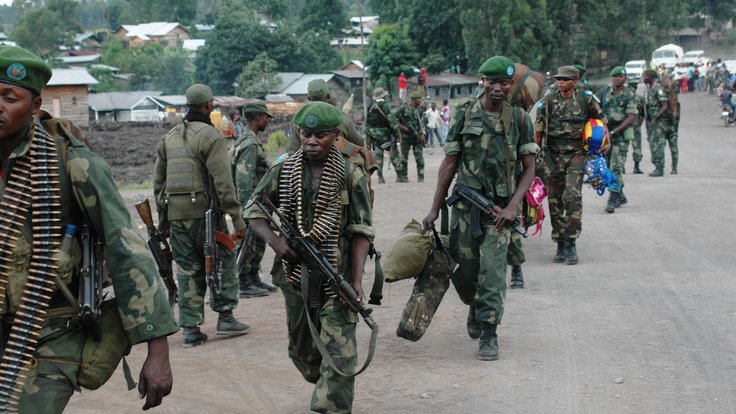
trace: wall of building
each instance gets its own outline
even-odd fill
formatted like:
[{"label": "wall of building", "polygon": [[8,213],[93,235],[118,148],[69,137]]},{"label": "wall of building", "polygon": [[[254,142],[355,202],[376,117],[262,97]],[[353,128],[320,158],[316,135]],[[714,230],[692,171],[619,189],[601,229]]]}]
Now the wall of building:
[{"label": "wall of building", "polygon": [[67,119],[73,122],[78,126],[85,127],[89,126],[88,101],[88,90],[87,85],[71,85],[67,86],[47,86],[42,93],[42,109],[48,112],[53,116]]}]

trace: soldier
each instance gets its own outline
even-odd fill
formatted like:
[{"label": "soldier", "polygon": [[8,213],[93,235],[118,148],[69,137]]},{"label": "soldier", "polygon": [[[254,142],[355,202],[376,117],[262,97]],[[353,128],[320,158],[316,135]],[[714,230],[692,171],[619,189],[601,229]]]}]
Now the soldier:
[{"label": "soldier", "polygon": [[[179,324],[183,329],[182,347],[188,348],[203,344],[207,339],[207,335],[201,332],[199,326],[204,320],[204,295],[207,288],[203,242],[205,231],[205,213],[215,200],[222,211],[218,213],[218,231],[228,232],[222,212],[229,214],[236,229],[235,237],[243,239],[246,232],[246,225],[242,218],[229,167],[229,159],[224,138],[212,124],[209,115],[214,106],[212,91],[207,85],[196,84],[189,87],[185,93],[188,111],[183,124],[177,125],[163,137],[158,146],[153,186],[162,232],[171,234],[171,247],[177,266],[177,280],[179,300]],[[232,313],[238,302],[238,284],[236,279],[234,254],[224,254],[221,265],[221,292],[211,291],[210,307],[218,313],[217,334],[235,336],[247,333],[249,326],[236,320]]]},{"label": "soldier", "polygon": [[[533,131],[531,121],[524,110],[506,102],[515,70],[513,61],[503,56],[496,56],[487,60],[480,68],[485,92],[481,98],[470,100],[458,105],[450,127],[445,147],[445,157],[440,165],[436,190],[430,211],[423,221],[425,228],[433,228],[451,183],[457,174],[457,183],[471,188],[498,205],[493,214],[481,217],[482,236],[474,238],[470,220],[470,209],[466,202],[460,201],[452,208],[451,219],[450,251],[458,266],[452,276],[452,281],[464,303],[470,305],[467,327],[469,336],[474,339],[480,338],[478,360],[489,361],[498,359],[497,327],[503,315],[506,287],[507,252],[511,236],[509,226],[517,217],[518,207],[534,176],[534,160],[539,148],[533,141]],[[513,169],[517,160],[521,160],[522,172],[517,184]]]},{"label": "soldier", "polygon": [[366,122],[366,141],[372,145],[378,167],[378,183],[386,183],[383,175],[384,151],[389,151],[390,161],[396,171],[399,172],[401,154],[399,146],[400,134],[397,120],[392,112],[391,104],[384,99],[389,95],[383,88],[379,87],[373,91],[373,101],[368,110]]},{"label": "soldier", "polygon": [[425,133],[424,124],[421,120],[421,114],[418,109],[422,102],[422,96],[420,92],[415,91],[409,95],[410,103],[404,103],[395,111],[394,115],[399,123],[399,128],[403,133],[401,143],[401,152],[400,165],[397,169],[397,183],[408,182],[408,159],[410,147],[412,149],[417,166],[418,182],[424,182],[424,165],[423,150],[425,142]]},{"label": "soldier", "polygon": [[623,67],[617,66],[610,71],[611,84],[600,90],[597,95],[607,120],[607,127],[611,143],[611,151],[607,154],[610,158],[610,169],[615,174],[620,186],[620,190],[616,191],[609,189],[609,198],[605,209],[606,213],[614,213],[616,208],[627,203],[627,199],[623,191],[624,185],[623,174],[629,142],[634,139],[632,126],[638,113],[635,94],[625,85],[626,77],[626,72]]},{"label": "soldier", "polygon": [[672,155],[672,173],[676,175],[678,158],[677,147],[677,136],[675,132],[674,117],[673,112],[670,107],[670,99],[667,93],[660,84],[656,82],[656,71],[649,69],[644,71],[643,75],[643,79],[648,88],[646,104],[647,134],[650,146],[651,156],[652,162],[656,169],[648,175],[652,177],[662,177],[664,174],[664,168],[665,158],[664,149],[667,142],[669,142]]},{"label": "soldier", "polygon": [[[129,346],[147,341],[148,354],[140,373],[138,388],[141,398],[146,397],[144,410],[158,405],[171,390],[172,376],[169,361],[167,336],[177,331],[164,289],[144,242],[132,225],[128,211],[116,188],[110,167],[85,146],[80,130],[68,121],[54,118],[41,110],[41,91],[51,76],[51,69],[39,57],[19,47],[0,45],[0,228],[0,290],[0,353],[0,412],[43,413],[61,413],[76,389],[100,387],[114,371]],[[101,302],[102,316],[96,320],[79,316],[80,305],[95,307],[103,298],[91,303],[76,294],[82,278],[79,269],[83,265],[79,234],[87,241],[87,229],[91,230],[91,236],[104,244],[105,257],[91,255],[100,263],[106,259],[105,286],[114,286],[115,299]],[[97,329],[101,330],[103,340],[98,345],[105,358],[89,359],[83,352],[86,343],[95,344]]]},{"label": "soldier", "polygon": [[643,174],[643,172],[640,168],[640,163],[643,158],[641,134],[641,126],[645,118],[645,100],[643,96],[637,94],[638,82],[636,79],[629,79],[628,84],[631,87],[636,99],[637,109],[637,117],[632,125],[634,132],[634,138],[631,142],[632,146],[632,155],[634,162],[634,167],[633,174]]},{"label": "soldier", "polygon": [[[268,157],[263,147],[266,137],[258,138],[257,134],[265,130],[272,116],[264,103],[250,103],[244,106],[243,112],[247,123],[247,127],[234,146],[231,159],[231,171],[234,181],[238,202],[245,207],[255,187],[269,167]],[[259,275],[261,261],[265,252],[265,244],[262,240],[255,238],[239,274],[239,294],[241,298],[261,297],[276,291],[277,287],[263,281]]]},{"label": "soldier", "polygon": [[[334,145],[342,117],[340,111],[333,106],[322,102],[313,102],[304,106],[295,114],[293,122],[299,129],[302,147],[286,161],[271,168],[255,189],[251,202],[245,209],[245,216],[259,237],[265,240],[278,256],[284,258],[279,274],[285,301],[289,334],[289,356],[305,379],[315,385],[310,404],[311,411],[338,413],[351,413],[354,394],[354,377],[341,376],[325,362],[315,346],[314,341],[323,341],[340,370],[353,372],[357,362],[356,335],[357,315],[349,310],[335,295],[331,288],[305,302],[300,291],[302,270],[306,263],[295,262],[297,256],[282,236],[278,236],[272,231],[264,213],[252,201],[258,197],[267,197],[288,217],[293,218],[292,225],[324,252],[336,252],[331,260],[333,266],[351,285],[360,299],[364,300],[362,285],[362,274],[369,246],[374,237],[367,174],[361,165],[350,162]],[[320,332],[319,337],[311,337],[307,317],[313,318]],[[330,229],[323,233],[318,229]]]},{"label": "soldier", "polygon": [[[578,70],[570,66],[563,66],[558,69],[558,73],[554,75],[558,88],[546,96],[538,105],[535,126],[535,142],[545,148],[545,174],[547,182],[549,210],[552,227],[552,240],[557,243],[557,249],[554,259],[555,263],[577,264],[579,260],[576,250],[576,240],[580,235],[582,227],[582,195],[583,169],[586,162],[582,135],[585,122],[590,118],[605,119],[600,107],[591,91],[574,88],[578,78]],[[610,145],[602,149],[605,153]]]}]

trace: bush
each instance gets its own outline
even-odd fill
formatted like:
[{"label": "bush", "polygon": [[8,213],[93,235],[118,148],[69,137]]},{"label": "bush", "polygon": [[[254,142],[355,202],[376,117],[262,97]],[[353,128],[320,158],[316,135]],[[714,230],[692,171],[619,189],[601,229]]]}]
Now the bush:
[{"label": "bush", "polygon": [[276,131],[270,135],[265,145],[264,144],[264,148],[269,154],[276,155],[280,155],[284,150],[286,146],[287,142],[287,136],[285,132],[280,130],[281,131]]}]

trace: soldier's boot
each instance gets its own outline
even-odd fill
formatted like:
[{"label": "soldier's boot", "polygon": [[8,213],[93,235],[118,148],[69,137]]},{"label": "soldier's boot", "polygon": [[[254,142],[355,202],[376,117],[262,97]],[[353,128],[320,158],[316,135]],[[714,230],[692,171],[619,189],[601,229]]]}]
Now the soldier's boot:
[{"label": "soldier's boot", "polygon": [[275,292],[279,290],[279,288],[278,287],[266,282],[262,279],[261,278],[259,274],[255,274],[253,277],[254,283],[255,286],[268,292]]},{"label": "soldier's boot", "polygon": [[561,240],[557,242],[557,248],[556,253],[553,260],[556,263],[561,263],[565,261],[567,256],[565,250],[565,240]]},{"label": "soldier's boot", "polygon": [[423,176],[419,176],[418,178],[418,182],[420,183],[424,182],[424,178]]},{"label": "soldier's boot", "polygon": [[608,213],[614,213],[617,206],[617,202],[618,194],[617,192],[609,191],[609,197],[606,204],[605,211]]},{"label": "soldier's boot", "polygon": [[628,203],[628,201],[624,193],[623,194],[623,190],[620,190],[618,193],[618,197],[616,201],[616,208],[620,207]]},{"label": "soldier's boot", "polygon": [[199,327],[184,327],[183,330],[182,347],[187,348],[191,348],[205,343],[208,338],[206,334],[202,333]]},{"label": "soldier's boot", "polygon": [[674,160],[673,158],[671,174],[676,175],[678,174],[677,166],[678,164],[677,160]]},{"label": "soldier's boot", "polygon": [[408,183],[409,181],[407,177],[405,176],[397,176],[396,182],[399,183]]},{"label": "soldier's boot", "polygon": [[247,334],[250,328],[248,324],[243,323],[234,318],[232,310],[219,312],[219,315],[217,325],[217,335],[237,336]]},{"label": "soldier's boot", "polygon": [[379,184],[383,184],[385,183],[385,179],[384,179],[383,175],[379,175],[378,178],[378,182]]},{"label": "soldier's boot", "polygon": [[520,288],[524,288],[524,283],[523,274],[521,266],[512,266],[511,273],[511,279],[509,287],[513,289]]},{"label": "soldier's boot", "polygon": [[480,336],[478,356],[477,356],[480,361],[493,361],[498,359],[499,355],[499,351],[496,332],[497,325],[483,322],[482,325],[482,332]]},{"label": "soldier's boot", "polygon": [[239,298],[246,298],[261,297],[269,295],[269,291],[262,287],[258,286],[256,279],[260,282],[260,278],[257,274],[253,275],[240,276],[239,290]]},{"label": "soldier's boot", "polygon": [[481,336],[482,326],[480,322],[475,319],[475,305],[470,305],[468,314],[467,318],[467,322],[466,326],[468,334],[471,339],[477,339]]},{"label": "soldier's boot", "polygon": [[639,161],[635,161],[635,163],[633,173],[636,174],[643,174],[643,172],[640,168],[640,163]]},{"label": "soldier's boot", "polygon": [[568,239],[565,246],[566,260],[567,265],[574,265],[578,264],[579,260],[576,250],[576,239]]},{"label": "soldier's boot", "polygon": [[649,174],[650,177],[661,177],[664,175],[663,168],[661,167],[656,167],[654,171]]}]

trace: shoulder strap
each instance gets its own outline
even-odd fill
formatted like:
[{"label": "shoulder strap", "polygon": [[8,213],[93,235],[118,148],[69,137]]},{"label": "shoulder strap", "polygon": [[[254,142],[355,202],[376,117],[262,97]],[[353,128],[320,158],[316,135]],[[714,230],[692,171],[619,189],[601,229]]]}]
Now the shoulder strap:
[{"label": "shoulder strap", "polygon": [[526,80],[530,77],[533,71],[529,68],[526,73],[521,77],[513,94],[510,99],[510,102],[515,102],[518,97],[522,94],[523,90],[523,88],[525,85]]}]

